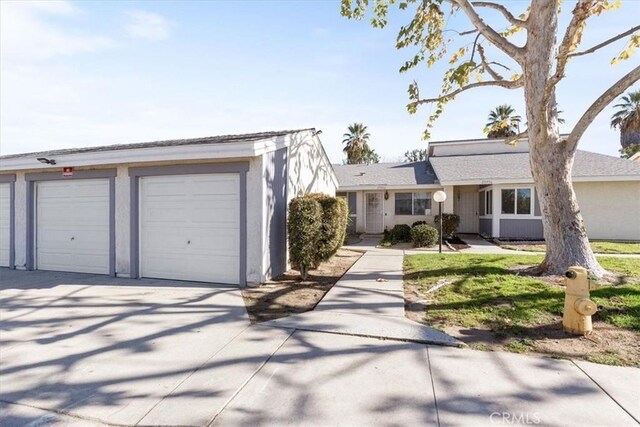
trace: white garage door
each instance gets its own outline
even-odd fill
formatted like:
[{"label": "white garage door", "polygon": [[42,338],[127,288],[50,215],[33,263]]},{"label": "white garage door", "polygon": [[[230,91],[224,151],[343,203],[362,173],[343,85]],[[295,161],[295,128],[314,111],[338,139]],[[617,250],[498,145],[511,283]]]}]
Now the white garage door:
[{"label": "white garage door", "polygon": [[36,265],[38,269],[90,273],[109,274],[109,179],[82,179],[80,180],[38,182],[36,190]]},{"label": "white garage door", "polygon": [[9,253],[10,249],[10,185],[5,183],[0,184],[0,266],[8,268],[10,259]]},{"label": "white garage door", "polygon": [[199,174],[145,177],[141,177],[140,204],[140,242],[141,276],[146,277],[239,284],[239,222],[240,217],[239,174]]}]

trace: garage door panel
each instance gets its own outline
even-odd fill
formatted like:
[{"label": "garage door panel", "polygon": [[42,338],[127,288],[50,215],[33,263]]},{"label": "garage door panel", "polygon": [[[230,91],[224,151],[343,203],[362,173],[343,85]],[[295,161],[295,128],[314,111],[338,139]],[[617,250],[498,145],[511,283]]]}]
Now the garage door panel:
[{"label": "garage door panel", "polygon": [[36,216],[36,263],[38,269],[105,274],[109,274],[109,211],[109,179],[88,179],[84,180],[37,182]]},{"label": "garage door panel", "polygon": [[240,215],[239,202],[239,174],[206,174],[204,175],[185,175],[150,177],[141,177],[141,243],[141,272],[142,276],[184,280],[189,280],[238,284],[239,280],[239,237],[240,233],[239,220]]},{"label": "garage door panel", "polygon": [[9,267],[10,257],[10,184],[4,183],[0,185],[0,266]]}]

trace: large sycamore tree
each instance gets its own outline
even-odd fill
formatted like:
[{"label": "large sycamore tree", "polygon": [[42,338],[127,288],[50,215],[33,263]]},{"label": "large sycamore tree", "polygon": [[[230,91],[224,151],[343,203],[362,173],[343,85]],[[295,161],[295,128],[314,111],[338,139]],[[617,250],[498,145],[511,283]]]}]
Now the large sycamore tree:
[{"label": "large sycamore tree", "polygon": [[[367,0],[343,0],[341,13],[348,18],[361,19],[370,14],[372,26],[380,28],[387,25],[389,7],[394,6],[412,12],[413,17],[408,24],[400,28],[397,38],[396,48],[412,47],[418,52],[400,68],[401,73],[426,62],[429,67],[442,60],[449,60],[450,67],[445,73],[440,94],[434,97],[423,97],[416,82],[409,86],[409,113],[416,113],[418,106],[434,104],[423,138],[428,139],[430,130],[446,104],[463,92],[482,87],[523,88],[525,100],[528,129],[512,138],[512,142],[526,135],[529,141],[531,169],[542,212],[547,251],[544,261],[535,269],[538,274],[562,274],[570,264],[583,266],[598,277],[606,273],[593,255],[572,184],[571,171],[578,143],[587,128],[601,111],[640,78],[640,67],[636,67],[603,92],[584,112],[568,135],[560,137],[556,92],[557,85],[564,79],[567,63],[574,58],[592,53],[621,39],[626,45],[612,62],[626,60],[640,44],[640,26],[628,29],[588,48],[579,46],[589,18],[619,6],[619,1],[601,0],[581,0],[561,5],[561,0],[531,0],[526,11],[516,16],[506,5],[485,1],[451,0],[378,0],[369,5]],[[455,30],[447,28],[447,22],[456,15],[462,15],[470,27]],[[571,9],[571,19],[566,28],[559,28],[558,20],[561,6]],[[506,21],[503,27],[493,27],[487,23],[485,13],[494,13]],[[523,2],[512,2],[512,6],[521,7]]]}]

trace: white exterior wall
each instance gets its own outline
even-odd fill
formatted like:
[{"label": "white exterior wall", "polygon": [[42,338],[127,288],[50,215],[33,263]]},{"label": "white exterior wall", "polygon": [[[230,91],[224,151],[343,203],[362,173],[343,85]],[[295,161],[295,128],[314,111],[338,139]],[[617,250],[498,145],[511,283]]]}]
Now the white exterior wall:
[{"label": "white exterior wall", "polygon": [[574,188],[580,209],[585,222],[588,235],[590,239],[622,240],[640,240],[640,182],[580,182],[574,184]]},{"label": "white exterior wall", "polygon": [[116,275],[124,277],[130,277],[130,180],[128,173],[128,167],[124,166],[117,167],[117,174],[115,180],[115,217]]},{"label": "white exterior wall", "polygon": [[318,138],[312,136],[309,132],[292,135],[288,153],[288,201],[296,197],[311,193],[324,193],[334,197],[338,186],[338,182],[330,162]]},{"label": "white exterior wall", "polygon": [[15,263],[16,269],[26,270],[26,236],[27,232],[26,219],[26,190],[27,186],[24,178],[26,174],[23,172],[16,172],[15,191]]},{"label": "white exterior wall", "polygon": [[[416,221],[425,221],[430,224],[434,224],[434,217],[437,213],[437,203],[432,200],[432,207],[430,215],[395,215],[395,193],[414,192],[422,192],[426,191],[432,194],[440,189],[430,189],[386,190],[389,195],[388,201],[383,198],[384,212],[384,228],[389,230],[398,224],[406,224],[411,225]],[[385,190],[375,190],[365,191],[356,191],[356,202],[357,216],[356,232],[361,233],[365,232],[366,208],[365,197],[365,193],[374,192],[381,192],[384,194]],[[447,201],[443,205],[443,212],[447,212]],[[451,196],[451,207],[453,198]]]},{"label": "white exterior wall", "polygon": [[263,273],[263,261],[264,253],[269,251],[264,250],[266,242],[266,228],[264,224],[264,220],[265,213],[263,207],[263,182],[262,157],[256,157],[250,160],[249,170],[247,173],[247,241],[247,283],[262,283],[265,279]]},{"label": "white exterior wall", "polygon": [[432,156],[446,156],[465,155],[486,154],[509,153],[514,153],[529,152],[529,146],[527,141],[520,141],[514,145],[507,144],[501,141],[490,140],[486,141],[463,143],[452,143],[434,144],[430,147],[432,151]]}]

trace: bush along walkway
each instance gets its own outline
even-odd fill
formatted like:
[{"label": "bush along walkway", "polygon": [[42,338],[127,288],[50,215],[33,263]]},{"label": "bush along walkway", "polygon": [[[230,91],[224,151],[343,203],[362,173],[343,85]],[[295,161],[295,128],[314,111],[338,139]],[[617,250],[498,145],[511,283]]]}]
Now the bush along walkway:
[{"label": "bush along walkway", "polygon": [[300,330],[316,331],[339,334],[380,338],[403,341],[436,344],[450,346],[462,346],[461,342],[444,333],[408,320],[404,316],[403,274],[402,267],[404,255],[403,251],[373,249],[366,252],[331,290],[325,296],[312,312],[295,315],[263,323],[261,325]]}]

